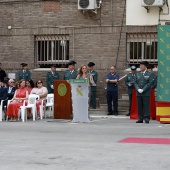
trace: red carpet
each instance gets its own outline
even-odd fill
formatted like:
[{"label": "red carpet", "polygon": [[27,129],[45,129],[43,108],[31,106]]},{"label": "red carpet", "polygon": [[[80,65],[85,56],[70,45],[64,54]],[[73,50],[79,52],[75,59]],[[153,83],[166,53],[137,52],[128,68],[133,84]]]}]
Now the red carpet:
[{"label": "red carpet", "polygon": [[128,137],[130,138],[126,138],[118,142],[123,143],[134,143],[149,144],[170,144],[170,138],[147,138],[133,137]]}]

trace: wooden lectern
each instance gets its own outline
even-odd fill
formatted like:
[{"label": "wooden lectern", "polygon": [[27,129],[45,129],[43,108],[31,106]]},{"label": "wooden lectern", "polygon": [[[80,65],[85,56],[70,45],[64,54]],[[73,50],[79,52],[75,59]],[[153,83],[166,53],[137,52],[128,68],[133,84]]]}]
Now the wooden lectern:
[{"label": "wooden lectern", "polygon": [[71,87],[69,83],[65,80],[55,80],[54,83],[54,119],[71,119],[72,117],[72,110],[71,93]]}]

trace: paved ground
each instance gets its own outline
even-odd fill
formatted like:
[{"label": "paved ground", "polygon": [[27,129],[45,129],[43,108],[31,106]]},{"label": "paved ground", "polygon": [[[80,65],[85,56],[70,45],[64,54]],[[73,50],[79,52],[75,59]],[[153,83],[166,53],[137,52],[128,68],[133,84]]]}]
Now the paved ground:
[{"label": "paved ground", "polygon": [[3,170],[22,170],[44,170],[53,170],[51,169],[60,170],[136,170],[160,170],[169,169],[170,165],[169,157],[170,153],[170,145],[150,144],[118,143],[119,141],[128,137],[138,137],[161,138],[169,138],[170,130],[170,125],[162,124],[153,120],[148,124],[136,124],[135,120],[131,120],[124,116],[117,116],[119,117],[112,116],[110,117],[98,115],[93,115],[91,123],[72,123],[68,120],[61,120],[45,119],[34,122],[30,120],[24,123],[20,122],[0,122],[0,132],[1,136],[0,143],[0,169]]}]

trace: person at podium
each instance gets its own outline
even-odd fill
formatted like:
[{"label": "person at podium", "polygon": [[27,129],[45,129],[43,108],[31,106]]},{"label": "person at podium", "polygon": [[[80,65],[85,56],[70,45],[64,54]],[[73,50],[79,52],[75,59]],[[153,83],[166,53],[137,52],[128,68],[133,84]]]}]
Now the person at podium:
[{"label": "person at podium", "polygon": [[131,72],[127,74],[125,82],[125,84],[127,87],[129,99],[129,113],[126,114],[126,116],[130,116],[131,111],[132,97],[132,93],[133,89],[135,89],[134,85],[134,81],[136,72],[136,66],[131,66]]},{"label": "person at podium", "polygon": [[82,65],[76,78],[77,79],[88,79],[89,81],[89,85],[93,82],[93,78],[91,74],[88,73],[87,66],[86,65]]},{"label": "person at podium", "polygon": [[90,88],[91,84],[93,84],[94,80],[93,82],[93,78],[92,75],[88,73],[88,70],[86,65],[82,65],[80,69],[79,68],[79,72],[76,78],[77,79],[88,79],[89,81],[89,97],[91,94],[91,89]]},{"label": "person at podium", "polygon": [[68,64],[68,71],[67,69],[64,73],[63,80],[77,79],[76,78],[78,73],[77,72],[75,69],[75,66],[76,62],[72,60],[72,62],[71,60]]},{"label": "person at podium", "polygon": [[[88,79],[89,81],[89,85],[88,90],[89,88],[88,92],[89,90],[88,95],[88,96],[90,100],[91,93],[91,91],[90,86],[94,83],[93,78],[93,76],[92,75],[88,73],[88,70],[86,65],[82,65],[80,69],[79,68],[79,72],[76,78],[77,79]],[[89,99],[88,101],[88,109],[89,107],[90,101]],[[88,117],[91,121],[90,115],[88,115]]]}]

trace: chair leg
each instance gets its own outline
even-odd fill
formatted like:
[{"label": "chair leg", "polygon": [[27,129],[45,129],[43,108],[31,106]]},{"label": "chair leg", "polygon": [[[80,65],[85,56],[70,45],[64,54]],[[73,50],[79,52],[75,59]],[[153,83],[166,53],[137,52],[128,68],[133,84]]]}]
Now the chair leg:
[{"label": "chair leg", "polygon": [[6,113],[7,109],[5,105],[4,107],[4,120],[6,120]]},{"label": "chair leg", "polygon": [[19,109],[18,116],[18,121],[19,121],[21,114],[21,109]]},{"label": "chair leg", "polygon": [[45,106],[44,113],[44,117],[46,120],[46,108]]},{"label": "chair leg", "polygon": [[43,119],[43,106],[40,106],[40,119]]},{"label": "chair leg", "polygon": [[52,105],[52,118],[54,118],[54,107]]},{"label": "chair leg", "polygon": [[25,120],[25,109],[22,105],[21,108],[21,117],[23,123]]},{"label": "chair leg", "polygon": [[2,109],[2,105],[0,105],[0,121],[2,121],[2,111],[3,113]]},{"label": "chair leg", "polygon": [[36,113],[35,108],[32,108],[33,120],[34,122],[35,120],[35,116],[36,118],[35,114],[36,114],[35,111]]}]

